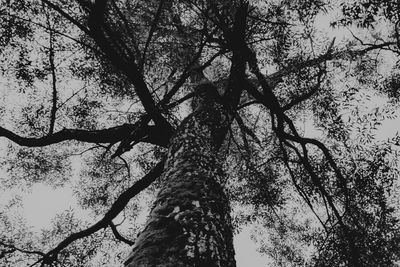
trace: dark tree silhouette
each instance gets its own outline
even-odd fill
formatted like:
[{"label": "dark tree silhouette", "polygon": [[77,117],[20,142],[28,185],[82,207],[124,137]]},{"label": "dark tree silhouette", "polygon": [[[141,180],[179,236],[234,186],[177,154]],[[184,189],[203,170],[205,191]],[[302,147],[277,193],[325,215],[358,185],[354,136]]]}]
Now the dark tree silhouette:
[{"label": "dark tree silhouette", "polygon": [[[193,1],[158,0],[140,1],[97,0],[53,1],[8,0],[0,8],[0,35],[2,80],[7,87],[4,91],[3,102],[9,101],[1,111],[0,135],[7,140],[7,155],[1,164],[8,174],[1,183],[3,191],[42,182],[56,187],[75,183],[75,194],[81,207],[92,210],[96,221],[90,225],[76,218],[70,210],[53,220],[53,228],[35,236],[7,212],[19,205],[17,197],[1,214],[0,262],[8,266],[23,264],[47,266],[95,266],[122,263],[127,266],[236,266],[232,234],[249,222],[264,226],[257,237],[261,251],[268,255],[275,266],[394,266],[399,259],[399,227],[391,194],[396,193],[398,135],[381,142],[374,137],[380,124],[394,118],[398,99],[396,65],[388,73],[382,70],[389,57],[397,59],[399,55],[397,5],[388,0],[380,7],[379,1],[344,3],[339,8],[324,1],[247,1],[243,0]],[[347,29],[349,38],[328,36],[318,28],[321,16],[340,9],[342,14],[331,25],[337,29]],[[386,106],[369,110],[371,96],[388,100]],[[299,126],[303,122],[324,133],[308,137]],[[143,226],[138,218],[145,208],[150,213]],[[297,247],[306,246],[313,251],[310,256]],[[129,253],[123,252],[121,244],[132,246]],[[244,214],[231,206],[250,208]],[[11,95],[21,96],[14,107]],[[144,195],[154,201],[143,205]],[[74,157],[79,159],[81,167],[72,164]],[[268,239],[260,238],[262,231],[267,231]],[[118,216],[124,216],[123,223],[116,223]],[[387,32],[378,34],[381,27],[387,27]],[[115,258],[105,261],[112,254]]]}]

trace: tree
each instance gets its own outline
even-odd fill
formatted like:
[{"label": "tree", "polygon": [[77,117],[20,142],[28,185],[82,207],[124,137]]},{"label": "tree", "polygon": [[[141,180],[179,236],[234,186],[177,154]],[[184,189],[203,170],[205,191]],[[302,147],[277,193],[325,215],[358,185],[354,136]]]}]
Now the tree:
[{"label": "tree", "polygon": [[[273,258],[275,266],[394,266],[399,257],[399,231],[397,217],[390,193],[396,192],[395,182],[398,174],[396,135],[384,142],[373,137],[379,124],[394,117],[397,94],[389,93],[390,101],[385,108],[367,109],[371,103],[362,103],[374,94],[395,92],[397,75],[381,71],[387,55],[398,56],[397,22],[390,24],[395,15],[387,11],[390,1],[380,9],[374,1],[368,6],[358,2],[342,5],[342,15],[332,26],[350,28],[352,19],[357,25],[350,40],[338,40],[321,35],[315,21],[335,7],[324,1],[195,1],[90,1],[10,0],[0,9],[3,82],[10,87],[4,93],[3,101],[10,101],[14,93],[21,97],[14,110],[3,108],[0,135],[9,140],[7,154],[2,163],[8,174],[2,181],[3,188],[27,188],[38,182],[59,186],[72,183],[80,205],[93,211],[96,222],[87,224],[67,211],[55,218],[53,228],[36,235],[24,227],[25,221],[6,212],[1,212],[0,259],[5,265],[26,264],[48,266],[95,266],[123,263],[127,266],[234,266],[233,231],[246,223],[258,223],[268,235],[259,249]],[[385,18],[392,27],[385,36],[378,36],[370,26],[381,27],[379,19],[358,23],[352,10],[359,10],[363,6],[367,15]],[[312,123],[325,133],[313,138],[305,136],[298,126],[302,119],[301,113],[310,116],[303,123]],[[21,202],[17,196],[7,204],[6,210],[16,209]],[[155,200],[145,205],[137,198],[138,193]],[[150,214],[141,228],[139,218],[144,209]],[[297,246],[307,246],[312,253],[308,256]],[[124,219],[119,225],[115,219],[122,214]],[[122,250],[133,245],[129,255]],[[80,161],[80,167],[73,166],[74,159]],[[8,57],[6,52],[12,50],[15,57]],[[375,82],[383,79],[383,86]],[[359,33],[368,33],[361,39]]]}]

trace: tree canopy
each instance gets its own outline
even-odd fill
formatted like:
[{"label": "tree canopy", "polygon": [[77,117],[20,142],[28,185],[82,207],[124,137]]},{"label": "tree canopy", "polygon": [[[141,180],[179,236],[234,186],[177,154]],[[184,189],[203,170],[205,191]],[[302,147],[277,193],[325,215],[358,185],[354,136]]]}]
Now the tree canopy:
[{"label": "tree canopy", "polygon": [[[94,0],[5,0],[0,7],[0,102],[1,167],[0,194],[7,195],[0,204],[0,266],[114,266],[128,264],[132,245],[139,251],[146,231],[155,225],[153,218],[169,185],[177,187],[174,171],[187,169],[188,163],[177,156],[184,149],[199,164],[193,172],[214,166],[204,180],[205,188],[221,187],[207,197],[209,212],[201,215],[227,233],[217,247],[224,243],[228,252],[232,246],[228,231],[238,232],[246,225],[253,225],[253,238],[273,266],[396,266],[400,263],[399,192],[399,133],[385,131],[398,120],[400,73],[399,4],[392,0],[379,1],[277,0],[266,1],[224,0],[147,0]],[[87,212],[88,216],[79,216],[74,209],[66,210],[54,217],[50,228],[35,231],[21,213],[23,206],[22,196],[37,184],[44,184],[55,188],[71,188],[80,208]],[[220,218],[211,213],[213,202],[232,218]],[[197,197],[195,190],[183,182],[179,194]],[[171,206],[168,216],[178,221],[183,206]],[[197,211],[203,204],[194,199],[184,212]],[[191,257],[191,251],[186,244],[187,257]]]}]

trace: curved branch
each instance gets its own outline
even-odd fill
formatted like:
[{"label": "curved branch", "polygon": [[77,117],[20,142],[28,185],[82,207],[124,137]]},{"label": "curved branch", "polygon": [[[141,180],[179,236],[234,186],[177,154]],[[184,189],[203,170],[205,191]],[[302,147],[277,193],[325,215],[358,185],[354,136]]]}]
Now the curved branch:
[{"label": "curved branch", "polygon": [[130,246],[131,246],[135,243],[133,241],[129,240],[121,235],[118,231],[115,224],[111,221],[109,225],[114,235],[118,240],[127,244]]},{"label": "curved branch", "polygon": [[[295,150],[300,160],[307,171],[310,175],[313,182],[324,196],[325,196],[340,225],[347,237],[350,249],[353,254],[348,256],[351,259],[353,266],[359,266],[359,252],[351,232],[342,220],[342,217],[334,204],[332,196],[326,191],[319,179],[317,174],[314,171],[307,154],[306,144],[312,144],[318,147],[324,154],[334,171],[344,192],[346,200],[346,208],[348,205],[348,191],[345,179],[327,148],[320,142],[314,139],[301,137],[298,133],[293,123],[284,113],[270,83],[261,73],[259,69],[256,56],[252,50],[248,48],[247,59],[251,70],[256,77],[263,90],[263,93],[259,92],[256,88],[249,83],[247,90],[251,94],[258,100],[260,100],[266,107],[270,109],[272,113],[277,115],[278,123],[278,127],[273,127],[279,138],[294,141],[302,145],[304,157],[301,155],[299,151]],[[283,122],[286,122],[293,134],[293,135],[286,133],[283,126]],[[326,54],[328,57],[330,54],[331,47]]]},{"label": "curved branch", "polygon": [[64,249],[73,242],[79,239],[85,238],[102,229],[107,227],[111,224],[113,219],[123,210],[131,199],[145,189],[161,175],[164,168],[165,159],[164,159],[154,166],[152,170],[134,184],[120,195],[117,199],[112,205],[108,212],[103,216],[103,218],[93,225],[88,228],[78,232],[72,234],[66,238],[61,242],[53,249],[44,255],[43,259],[43,263],[49,263],[55,260],[59,252]]},{"label": "curved branch", "polygon": [[325,68],[321,68],[317,75],[317,83],[307,92],[301,95],[294,99],[289,103],[282,107],[283,111],[289,110],[290,109],[294,106],[299,104],[302,102],[307,100],[317,92],[321,85],[322,81],[322,77],[325,71]]}]

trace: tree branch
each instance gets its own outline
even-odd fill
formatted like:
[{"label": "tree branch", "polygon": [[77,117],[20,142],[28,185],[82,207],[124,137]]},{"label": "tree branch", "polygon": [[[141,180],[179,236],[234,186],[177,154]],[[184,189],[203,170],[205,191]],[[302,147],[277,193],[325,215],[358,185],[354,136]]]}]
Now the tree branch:
[{"label": "tree branch", "polygon": [[42,0],[42,2],[43,2],[51,8],[56,11],[65,18],[69,21],[76,26],[86,34],[90,36],[90,31],[84,26],[71,16],[63,10],[58,6],[54,4],[48,0]]},{"label": "tree branch", "polygon": [[352,233],[348,226],[344,223],[343,219],[336,207],[333,201],[333,197],[329,194],[321,182],[318,176],[315,172],[309,160],[308,153],[306,148],[304,143],[303,145],[302,143],[303,157],[297,149],[297,148],[293,147],[298,157],[309,174],[314,185],[319,189],[323,196],[325,196],[327,201],[344,233],[348,243],[350,250],[348,256],[352,263],[352,266],[355,267],[360,266],[359,263],[360,256],[358,247],[357,246]]},{"label": "tree branch", "polygon": [[[280,142],[280,146],[283,154],[283,161],[290,175],[293,184],[300,195],[307,204],[322,226],[327,233],[329,231],[328,230],[325,224],[315,210],[310,199],[301,187],[296,181],[296,176],[294,172],[291,168],[289,162],[289,156],[285,148],[284,147],[282,139]],[[296,148],[290,145],[291,149],[295,149]]]},{"label": "tree branch", "polygon": [[[251,70],[258,80],[263,90],[263,94],[250,85],[248,87],[249,93],[259,100],[277,116],[278,122],[278,127],[274,127],[274,129],[279,138],[283,140],[292,140],[302,145],[304,157],[300,154],[294,146],[299,158],[311,177],[313,182],[325,197],[338,220],[343,230],[347,237],[350,249],[353,254],[348,256],[352,260],[353,266],[358,266],[359,257],[358,250],[351,232],[344,223],[340,214],[333,202],[333,199],[325,189],[314,171],[307,154],[306,145],[308,143],[315,145],[322,151],[333,169],[341,187],[343,190],[346,201],[345,206],[348,207],[348,196],[347,183],[340,170],[334,161],[328,149],[320,142],[314,139],[304,138],[299,135],[293,123],[284,113],[274,93],[272,88],[267,80],[261,73],[258,67],[256,55],[248,48],[247,58]],[[284,130],[284,123],[287,123],[293,135],[288,134]]]},{"label": "tree branch", "polygon": [[[128,56],[119,49],[117,40],[113,37],[113,33],[104,22],[104,15],[107,3],[107,0],[96,0],[92,6],[87,7],[91,8],[88,19],[89,29],[88,29],[78,22],[58,6],[47,0],[41,0],[46,4],[75,25],[77,26],[95,41],[107,58],[115,67],[123,72],[133,84],[136,92],[144,108],[154,121],[158,125],[163,128],[165,132],[172,133],[173,128],[166,119],[162,116],[161,112],[155,103],[148,89],[143,76],[136,65],[134,55],[127,50]],[[104,30],[108,32],[108,37],[104,34]]]},{"label": "tree branch", "polygon": [[[282,78],[294,72],[296,72],[309,67],[314,67],[331,60],[335,60],[344,59],[350,57],[361,56],[371,51],[385,48],[396,44],[396,42],[386,42],[379,44],[371,44],[367,47],[363,49],[357,50],[344,50],[333,52],[333,40],[328,48],[327,52],[315,58],[310,59],[297,63],[292,64],[287,67],[270,74],[263,77],[269,84],[272,89],[278,84],[282,81]],[[248,80],[257,87],[262,86],[258,77]]]},{"label": "tree branch", "polygon": [[52,80],[52,106],[50,114],[50,118],[49,135],[53,134],[56,117],[57,107],[57,82],[55,69],[54,56],[54,38],[53,29],[51,26],[50,21],[48,15],[47,17],[47,21],[49,29],[49,40],[50,38],[49,45],[49,58],[50,68]]},{"label": "tree branch", "polygon": [[89,236],[98,231],[109,226],[114,218],[123,210],[131,199],[145,189],[161,175],[163,171],[164,167],[165,159],[163,159],[153,167],[153,169],[142,178],[133,184],[132,186],[122,193],[112,205],[108,212],[103,216],[103,218],[93,225],[88,228],[78,232],[72,234],[66,238],[61,242],[53,249],[44,255],[42,262],[44,264],[53,262],[57,257],[58,253],[65,248],[75,241]]},{"label": "tree branch", "polygon": [[73,140],[90,143],[115,143],[126,139],[130,137],[133,131],[141,132],[141,136],[135,136],[138,138],[147,137],[144,141],[152,143],[154,139],[154,144],[158,145],[165,146],[165,143],[160,143],[156,140],[162,140],[155,138],[160,136],[160,134],[151,132],[158,130],[153,127],[144,127],[136,123],[134,124],[125,124],[107,129],[97,130],[64,129],[58,132],[43,137],[37,138],[23,137],[18,135],[13,132],[2,127],[0,127],[0,137],[5,137],[21,146],[32,147],[41,147],[59,143],[64,141]]},{"label": "tree branch", "polygon": [[308,99],[316,93],[320,87],[321,83],[322,83],[323,69],[321,68],[317,75],[317,83],[307,92],[301,95],[294,99],[289,103],[282,107],[282,110],[285,111],[290,109],[294,106],[299,104],[304,101]]},{"label": "tree branch", "polygon": [[217,57],[222,55],[225,51],[220,51],[216,53],[200,66],[197,65],[199,59],[202,53],[203,49],[205,45],[205,42],[201,44],[201,45],[198,52],[196,54],[192,59],[191,61],[187,66],[177,81],[163,98],[158,104],[160,107],[164,108],[168,104],[171,99],[177,92],[191,75],[195,72],[200,71],[202,71],[212,64],[212,63]]},{"label": "tree branch", "polygon": [[165,0],[161,0],[157,9],[155,17],[152,24],[146,41],[143,51],[141,60],[139,65],[139,69],[143,72],[145,62],[146,54],[152,38],[155,31],[162,12],[163,7]]},{"label": "tree branch", "polygon": [[173,128],[169,123],[162,115],[160,110],[156,105],[140,71],[136,63],[132,53],[129,53],[130,57],[120,53],[114,49],[116,48],[111,43],[112,39],[106,37],[102,29],[107,25],[103,25],[103,20],[106,3],[106,0],[101,1],[97,0],[95,3],[89,16],[89,24],[91,35],[94,40],[107,56],[108,59],[119,69],[125,73],[125,74],[132,83],[139,98],[144,108],[158,126],[162,127],[166,133],[172,133]]},{"label": "tree branch", "polygon": [[229,103],[231,111],[236,111],[238,106],[243,89],[245,81],[246,63],[246,34],[247,18],[249,5],[248,1],[243,1],[238,5],[235,15],[232,30],[222,27],[220,28],[225,29],[224,34],[227,38],[228,46],[232,51],[231,65],[227,89],[225,91],[223,95],[225,103]]},{"label": "tree branch", "polygon": [[127,239],[120,234],[117,229],[115,224],[111,221],[109,224],[110,227],[115,237],[122,242],[123,242],[129,245],[130,246],[131,246],[135,243],[132,241]]},{"label": "tree branch", "polygon": [[0,246],[2,246],[10,249],[8,251],[2,250],[0,253],[0,259],[4,257],[5,257],[6,254],[10,254],[15,252],[16,251],[27,254],[33,254],[38,255],[43,257],[45,255],[44,253],[39,251],[35,251],[24,249],[19,248],[14,245],[5,243],[2,241],[0,241]]}]

